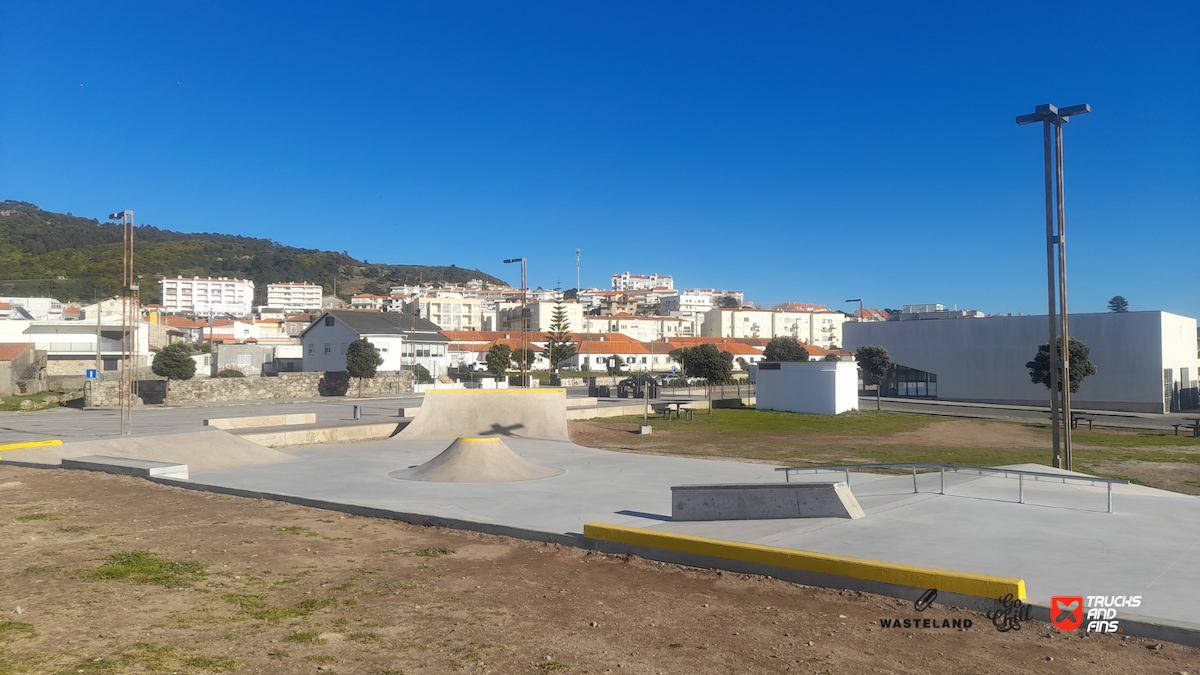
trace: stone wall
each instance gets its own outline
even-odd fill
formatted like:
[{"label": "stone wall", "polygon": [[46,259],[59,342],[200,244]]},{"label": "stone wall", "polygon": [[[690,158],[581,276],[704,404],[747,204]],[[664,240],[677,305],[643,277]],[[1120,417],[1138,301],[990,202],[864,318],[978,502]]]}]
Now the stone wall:
[{"label": "stone wall", "polygon": [[[141,402],[146,404],[163,403],[172,404],[200,402],[282,399],[307,399],[328,396],[356,396],[359,392],[359,379],[350,377],[346,372],[304,372],[300,373],[282,373],[275,377],[227,378],[209,378],[186,380],[144,380],[139,382],[139,394]],[[412,382],[410,374],[406,372],[384,372],[371,379],[363,379],[361,393],[365,396],[412,393]],[[89,381],[85,390],[85,406],[118,406],[118,383]]]}]

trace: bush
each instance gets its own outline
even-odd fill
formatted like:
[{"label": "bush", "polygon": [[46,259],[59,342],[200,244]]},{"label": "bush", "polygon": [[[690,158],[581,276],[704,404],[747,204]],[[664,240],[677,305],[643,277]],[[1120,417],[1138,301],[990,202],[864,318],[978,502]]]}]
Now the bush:
[{"label": "bush", "polygon": [[173,380],[189,380],[195,375],[196,364],[192,357],[192,348],[184,342],[176,342],[166,345],[154,358],[152,364],[152,371],[157,375]]},{"label": "bush", "polygon": [[216,377],[221,378],[244,378],[245,374],[235,369],[226,369],[217,373]]}]

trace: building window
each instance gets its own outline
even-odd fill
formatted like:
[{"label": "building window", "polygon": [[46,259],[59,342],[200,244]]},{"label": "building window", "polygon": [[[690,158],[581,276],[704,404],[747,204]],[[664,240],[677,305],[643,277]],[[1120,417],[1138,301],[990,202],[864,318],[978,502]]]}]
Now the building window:
[{"label": "building window", "polygon": [[236,359],[236,363],[243,365],[248,365],[252,363],[252,355],[249,353],[238,353]]},{"label": "building window", "polygon": [[308,346],[308,354],[310,355],[314,355],[315,353],[315,345],[311,342]]},{"label": "building window", "polygon": [[324,343],[324,354],[329,355],[332,353],[331,347],[331,343]]},{"label": "building window", "polygon": [[389,345],[386,343],[380,343],[382,344],[374,345],[380,354],[384,354],[388,353],[389,349]]},{"label": "building window", "polygon": [[334,317],[329,315],[328,314],[325,318],[325,325],[328,326],[333,326],[334,324]]},{"label": "building window", "polygon": [[114,371],[118,370],[118,361],[114,359],[104,359],[103,362],[103,370],[108,371]]}]

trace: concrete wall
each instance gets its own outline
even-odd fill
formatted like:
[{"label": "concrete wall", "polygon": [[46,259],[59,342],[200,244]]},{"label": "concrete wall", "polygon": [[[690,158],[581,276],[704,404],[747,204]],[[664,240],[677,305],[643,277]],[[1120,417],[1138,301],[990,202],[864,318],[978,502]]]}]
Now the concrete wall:
[{"label": "concrete wall", "polygon": [[[183,381],[145,380],[139,382],[139,394],[142,402],[147,404],[282,399],[308,399],[329,396],[356,396],[359,392],[359,380],[342,371],[323,373],[282,373],[275,377],[243,378],[208,378]],[[411,393],[412,381],[409,372],[395,373],[379,373],[375,378],[362,380],[362,394],[366,396]],[[89,381],[85,389],[85,406],[118,406],[119,382],[106,382]]]},{"label": "concrete wall", "polygon": [[756,378],[757,408],[761,410],[772,410],[811,414],[834,415],[858,408],[857,364],[849,361],[822,362],[795,362],[759,363]]},{"label": "concrete wall", "polygon": [[[1048,320],[1046,316],[976,318],[846,323],[846,348],[852,351],[863,345],[881,345],[888,349],[893,363],[937,374],[938,399],[1029,405],[1047,405],[1049,392],[1043,385],[1031,383],[1026,363],[1035,357],[1038,345],[1048,342]],[[1196,319],[1162,312],[1071,314],[1069,333],[1091,347],[1090,361],[1097,366],[1097,374],[1087,378],[1071,401],[1075,408],[1164,413],[1163,369],[1171,367],[1177,380],[1183,367],[1189,368],[1190,377],[1195,379],[1199,363],[1196,357]]]}]

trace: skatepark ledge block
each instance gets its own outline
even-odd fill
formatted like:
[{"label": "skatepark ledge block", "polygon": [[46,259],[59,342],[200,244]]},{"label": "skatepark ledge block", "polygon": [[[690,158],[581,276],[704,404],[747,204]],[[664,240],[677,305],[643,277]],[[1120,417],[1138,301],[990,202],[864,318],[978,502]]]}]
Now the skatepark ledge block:
[{"label": "skatepark ledge block", "polygon": [[1023,579],[970,573],[753,544],[600,523],[587,523],[583,535],[590,539],[661,549],[682,553],[777,567],[921,589],[931,589],[995,600],[1010,593],[1014,599],[1027,599]]}]

